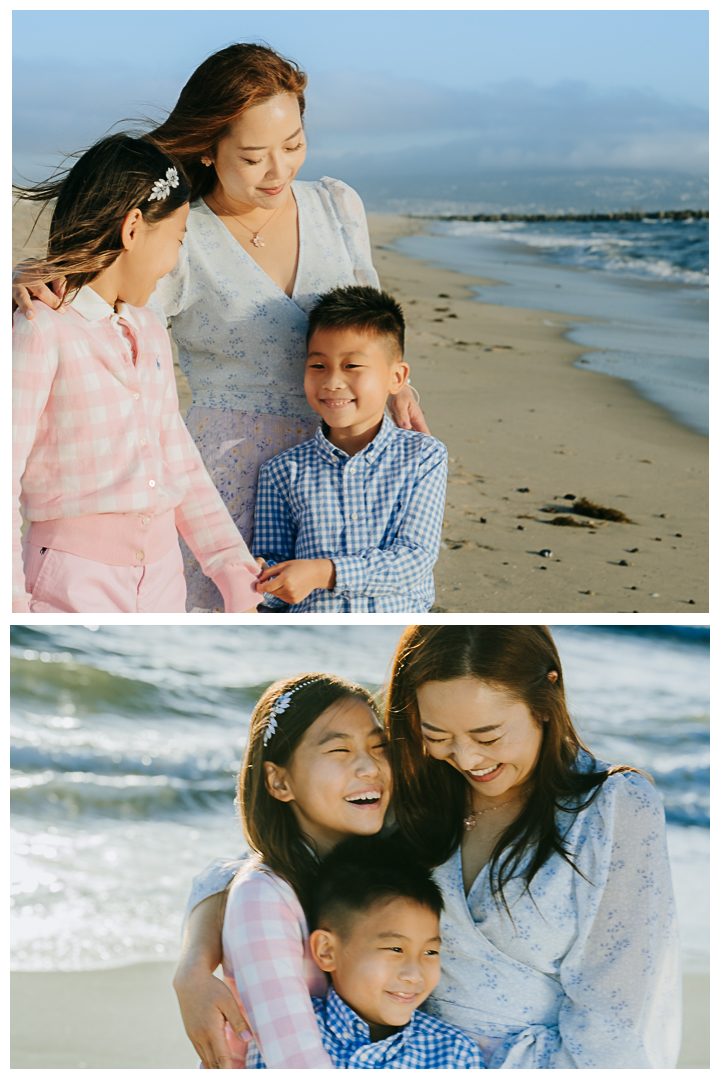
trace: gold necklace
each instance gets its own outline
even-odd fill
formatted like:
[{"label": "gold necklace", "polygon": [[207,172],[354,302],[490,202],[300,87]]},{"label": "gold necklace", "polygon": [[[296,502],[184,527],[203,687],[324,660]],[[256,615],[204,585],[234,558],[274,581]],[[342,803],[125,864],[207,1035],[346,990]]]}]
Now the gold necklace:
[{"label": "gold necklace", "polygon": [[463,819],[463,824],[466,830],[469,831],[477,825],[476,817],[491,811],[500,809],[517,800],[517,795],[511,799],[499,805],[487,808],[483,810],[478,810],[471,813]]},{"label": "gold necklace", "polygon": [[255,232],[226,208],[214,196],[214,200],[220,208],[222,210],[251,234],[251,241],[254,246],[258,248],[266,246],[266,241],[260,234],[261,230],[267,227],[279,210],[285,205],[285,201],[273,212],[261,228]]}]

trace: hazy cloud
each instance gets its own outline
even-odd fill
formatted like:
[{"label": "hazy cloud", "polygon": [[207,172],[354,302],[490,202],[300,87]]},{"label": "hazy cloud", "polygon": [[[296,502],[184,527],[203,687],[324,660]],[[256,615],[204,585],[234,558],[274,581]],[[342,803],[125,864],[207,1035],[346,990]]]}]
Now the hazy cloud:
[{"label": "hazy cloud", "polygon": [[[478,91],[460,91],[432,85],[429,81],[396,79],[378,74],[345,71],[313,76],[308,93],[309,174],[347,162],[393,174],[408,172],[446,181],[489,171],[621,169],[674,171],[700,176],[708,170],[707,112],[692,105],[667,102],[653,92],[628,89],[601,92],[581,82],[561,82],[545,89],[519,79]],[[188,72],[155,74],[115,64],[99,78],[96,71],[47,67],[39,74],[35,66],[18,61],[15,71],[15,115],[14,148],[19,171],[41,175],[58,151],[71,151],[98,138],[115,122],[125,117],[149,115],[159,118],[173,103]]]}]

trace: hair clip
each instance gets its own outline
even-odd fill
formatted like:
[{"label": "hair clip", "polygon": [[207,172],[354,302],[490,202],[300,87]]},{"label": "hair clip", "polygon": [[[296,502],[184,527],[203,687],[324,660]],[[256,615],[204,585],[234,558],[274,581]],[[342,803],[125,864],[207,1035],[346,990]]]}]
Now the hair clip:
[{"label": "hair clip", "polygon": [[263,736],[263,746],[266,746],[275,733],[277,728],[277,720],[278,716],[285,712],[290,705],[293,694],[302,688],[322,680],[319,678],[315,678],[307,681],[296,686],[279,697],[274,704],[269,714],[269,718]]},{"label": "hair clip", "polygon": [[151,194],[148,198],[148,202],[153,200],[162,201],[170,195],[170,189],[179,187],[179,177],[176,167],[169,167],[165,177],[154,182]]}]

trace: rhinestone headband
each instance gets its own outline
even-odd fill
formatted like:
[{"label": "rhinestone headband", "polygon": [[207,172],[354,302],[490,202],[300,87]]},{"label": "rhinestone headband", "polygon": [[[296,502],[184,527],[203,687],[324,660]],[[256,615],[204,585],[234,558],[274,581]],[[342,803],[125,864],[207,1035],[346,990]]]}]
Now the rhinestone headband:
[{"label": "rhinestone headband", "polygon": [[291,703],[292,696],[299,690],[307,686],[323,680],[319,678],[314,678],[300,684],[280,696],[274,704],[270,712],[268,723],[265,729],[263,739],[263,745],[266,747],[276,731],[279,715],[285,712]]},{"label": "rhinestone headband", "polygon": [[169,167],[167,171],[165,177],[154,182],[151,194],[148,198],[148,202],[153,200],[162,201],[170,195],[170,189],[179,187],[179,177],[176,167]]}]

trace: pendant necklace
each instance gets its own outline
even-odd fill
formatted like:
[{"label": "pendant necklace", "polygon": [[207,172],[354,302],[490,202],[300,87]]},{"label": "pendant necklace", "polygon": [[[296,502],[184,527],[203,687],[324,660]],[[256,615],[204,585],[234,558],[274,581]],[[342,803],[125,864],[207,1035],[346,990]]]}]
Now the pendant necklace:
[{"label": "pendant necklace", "polygon": [[261,230],[266,228],[278,212],[285,205],[285,201],[273,212],[261,228],[255,232],[226,208],[215,198],[215,201],[220,208],[222,210],[251,234],[251,243],[257,248],[266,246],[266,241],[260,234]]},{"label": "pendant necklace", "polygon": [[491,811],[500,809],[508,805],[517,799],[517,795],[511,799],[499,805],[475,811],[471,813],[462,820],[466,831],[469,831],[477,825],[476,817]]}]

